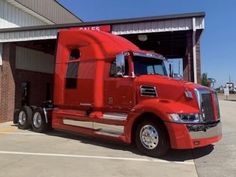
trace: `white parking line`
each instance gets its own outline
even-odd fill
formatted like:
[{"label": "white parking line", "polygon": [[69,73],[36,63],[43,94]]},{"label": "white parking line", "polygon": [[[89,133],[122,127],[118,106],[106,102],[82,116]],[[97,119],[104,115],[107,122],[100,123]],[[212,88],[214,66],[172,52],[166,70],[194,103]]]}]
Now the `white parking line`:
[{"label": "white parking line", "polygon": [[4,134],[15,135],[35,135],[39,136],[40,135],[41,136],[45,134],[31,132],[0,132],[0,134]]},{"label": "white parking line", "polygon": [[20,155],[37,156],[43,156],[56,157],[60,157],[77,158],[84,158],[95,159],[112,160],[132,161],[148,162],[169,163],[173,163],[187,165],[194,165],[194,162],[192,161],[186,161],[182,162],[174,161],[170,161],[158,159],[150,158],[135,158],[123,157],[119,157],[101,156],[94,156],[82,155],[64,154],[46,153],[39,153],[25,152],[7,151],[0,151],[0,154],[15,155]]}]

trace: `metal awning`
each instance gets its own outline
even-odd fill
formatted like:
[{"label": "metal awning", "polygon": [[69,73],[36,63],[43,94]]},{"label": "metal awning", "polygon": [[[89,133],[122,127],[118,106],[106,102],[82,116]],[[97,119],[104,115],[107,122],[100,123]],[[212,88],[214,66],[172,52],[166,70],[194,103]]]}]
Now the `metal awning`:
[{"label": "metal awning", "polygon": [[11,42],[27,41],[38,40],[52,39],[56,39],[58,30],[67,28],[76,27],[92,26],[105,25],[111,25],[111,34],[119,35],[150,33],[172,32],[193,30],[193,19],[195,19],[195,29],[202,31],[205,25],[204,21],[205,13],[203,12],[198,13],[190,13],[174,15],[159,16],[151,17],[140,18],[136,18],[117,20],[104,21],[81,23],[65,24],[53,25],[49,25],[29,27],[23,27],[3,29],[0,30],[0,43]]},{"label": "metal awning", "polygon": [[[125,24],[116,24],[112,26],[112,33],[116,35],[134,34],[147,33],[151,33],[168,32],[181,31],[192,30],[192,18],[180,18],[181,19],[176,19],[158,20],[154,21],[140,22]],[[204,17],[192,17],[195,18],[196,18],[196,29],[200,30],[204,29]]]}]

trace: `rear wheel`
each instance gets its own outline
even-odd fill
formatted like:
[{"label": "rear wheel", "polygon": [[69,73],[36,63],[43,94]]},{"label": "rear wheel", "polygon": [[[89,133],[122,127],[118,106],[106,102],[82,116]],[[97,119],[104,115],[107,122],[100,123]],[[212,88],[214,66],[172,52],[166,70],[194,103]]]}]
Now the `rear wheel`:
[{"label": "rear wheel", "polygon": [[137,147],[141,152],[149,156],[155,157],[159,157],[164,155],[168,152],[169,148],[169,142],[168,135],[165,129],[163,124],[160,122],[149,121],[145,121],[141,123],[140,123],[137,128],[136,130],[135,139]]},{"label": "rear wheel", "polygon": [[18,113],[18,128],[22,129],[26,129],[30,128],[30,121],[32,117],[32,110],[29,106],[25,106],[21,108]]},{"label": "rear wheel", "polygon": [[14,124],[18,124],[19,114],[19,110],[15,110],[14,113],[13,122]]},{"label": "rear wheel", "polygon": [[48,124],[47,126],[45,115],[42,108],[35,108],[33,114],[32,121],[32,125],[33,131],[40,133],[42,133],[46,131],[48,127]]}]

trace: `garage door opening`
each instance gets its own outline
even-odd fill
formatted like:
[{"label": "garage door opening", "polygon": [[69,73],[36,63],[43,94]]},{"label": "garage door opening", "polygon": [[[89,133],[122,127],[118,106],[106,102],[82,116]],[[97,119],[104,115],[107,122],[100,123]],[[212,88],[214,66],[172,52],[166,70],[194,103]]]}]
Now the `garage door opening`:
[{"label": "garage door opening", "polygon": [[53,94],[52,95],[53,89],[53,77],[55,62],[55,57],[54,57],[56,45],[56,40],[41,40],[37,41],[20,42],[16,43],[15,62],[15,108],[17,109],[24,105],[34,105],[39,106],[46,100],[52,100]]}]

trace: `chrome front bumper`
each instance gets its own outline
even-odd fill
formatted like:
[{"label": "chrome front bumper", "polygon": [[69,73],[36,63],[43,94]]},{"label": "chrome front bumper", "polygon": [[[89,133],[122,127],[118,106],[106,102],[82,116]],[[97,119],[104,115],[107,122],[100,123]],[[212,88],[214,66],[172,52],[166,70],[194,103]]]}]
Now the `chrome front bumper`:
[{"label": "chrome front bumper", "polygon": [[223,135],[222,134],[222,124],[220,121],[218,122],[208,124],[192,125],[187,125],[187,127],[189,131],[190,135],[192,139],[198,139],[209,138],[219,136]]}]

